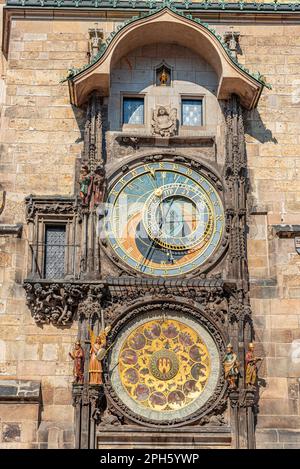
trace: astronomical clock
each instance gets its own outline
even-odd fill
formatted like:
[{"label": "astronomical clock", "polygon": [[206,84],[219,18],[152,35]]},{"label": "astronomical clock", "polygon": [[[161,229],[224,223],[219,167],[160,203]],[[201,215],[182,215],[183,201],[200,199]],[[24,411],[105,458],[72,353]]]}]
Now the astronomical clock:
[{"label": "astronomical clock", "polygon": [[224,230],[224,211],[222,202],[214,185],[204,176],[187,166],[166,161],[139,165],[116,179],[108,194],[108,210],[107,235],[111,248],[118,258],[131,270],[143,275],[168,278],[188,274],[197,269],[204,266],[211,257],[218,249]]},{"label": "astronomical clock", "polygon": [[[28,196],[26,202],[31,273],[24,283],[28,305],[37,324],[45,326],[50,323],[67,331],[73,321],[78,323],[77,341],[69,355],[73,362],[73,402],[75,409],[75,439],[77,448],[143,447],[188,448],[224,446],[253,448],[255,400],[259,393],[247,381],[245,353],[253,337],[248,272],[246,237],[247,229],[247,168],[243,119],[246,109],[254,109],[264,86],[259,78],[251,75],[237,61],[218,34],[195,16],[166,6],[140,13],[108,34],[97,27],[91,36],[90,63],[80,69],[70,69],[67,78],[71,104],[82,109],[76,115],[82,131],[82,155],[76,159],[74,195]],[[185,71],[180,63],[187,63],[193,69]],[[72,148],[72,160],[78,141]],[[234,32],[230,35],[230,45],[234,38]],[[91,55],[99,45],[99,52]],[[86,112],[83,126],[82,112]]]},{"label": "astronomical clock", "polygon": [[[201,413],[209,410],[222,393],[222,377],[220,353],[224,340],[207,315],[191,299],[192,290],[197,297],[197,287],[186,289],[186,295],[173,294],[172,288],[168,291],[165,287],[166,282],[179,285],[188,278],[199,287],[198,273],[205,272],[222,256],[226,247],[224,198],[220,181],[210,172],[200,170],[189,162],[176,162],[166,155],[157,161],[134,161],[110,178],[107,194],[107,215],[105,225],[106,249],[110,257],[126,274],[125,279],[135,278],[137,283],[146,286],[141,297],[135,299],[133,308],[125,310],[122,320],[117,323],[111,334],[113,344],[107,359],[109,399],[112,404],[122,409],[132,422],[141,422],[149,426],[184,426],[188,422],[199,421]],[[213,290],[204,288],[207,282],[203,280],[200,294],[207,299],[209,295],[215,300]],[[159,283],[163,295],[157,295]],[[153,285],[154,298],[148,285]]]},{"label": "astronomical clock", "polygon": [[171,421],[179,423],[192,415],[196,415],[200,408],[208,401],[216,387],[219,377],[220,366],[216,344],[207,331],[191,317],[174,313],[169,316],[156,313],[139,317],[128,325],[119,336],[111,356],[110,366],[113,371],[111,378],[113,388],[118,397],[129,409],[133,419],[142,418],[148,422],[158,425],[167,424]]},{"label": "astronomical clock", "polygon": [[[248,281],[246,238],[246,212],[247,172],[244,142],[243,107],[235,94],[226,101],[207,91],[196,99],[182,95],[173,76],[173,68],[164,62],[158,63],[153,75],[156,79],[145,95],[123,95],[118,109],[115,100],[93,91],[87,102],[83,152],[78,180],[78,197],[72,207],[54,206],[66,223],[67,250],[63,262],[68,265],[68,279],[76,272],[72,285],[55,282],[46,292],[40,285],[28,286],[28,302],[33,304],[34,314],[41,323],[49,322],[49,310],[56,324],[67,325],[71,318],[78,318],[78,340],[72,356],[76,361],[73,391],[76,427],[76,447],[108,448],[118,443],[122,447],[147,447],[150,438],[159,447],[253,447],[255,390],[247,386],[244,364],[246,348],[253,337]],[[39,240],[48,215],[50,200],[36,219],[40,224],[32,238]],[[34,208],[30,198],[28,212],[33,218]],[[205,112],[210,114],[211,124],[205,123]],[[57,239],[64,235],[57,229]],[[206,134],[209,127],[213,135]],[[208,110],[208,102],[214,107]]]},{"label": "astronomical clock", "polygon": [[[223,197],[212,178],[188,164],[174,162],[168,157],[159,161],[145,162],[135,162],[125,171],[114,174],[110,181],[107,197],[107,215],[105,227],[108,249],[128,273],[141,278],[165,281],[193,277],[195,272],[204,271],[211,262],[212,257],[217,258],[223,252],[221,248],[225,230],[225,222]],[[108,358],[109,377],[112,401],[117,403],[133,421],[141,421],[149,425],[183,425],[189,420],[199,419],[199,411],[208,407],[211,400],[219,384],[221,376],[221,366],[218,346],[208,327],[210,322],[204,323],[196,314],[191,315],[186,305],[176,302],[168,307],[162,302],[158,305],[154,304],[145,312],[138,312],[128,320],[115,336],[114,344]]]}]

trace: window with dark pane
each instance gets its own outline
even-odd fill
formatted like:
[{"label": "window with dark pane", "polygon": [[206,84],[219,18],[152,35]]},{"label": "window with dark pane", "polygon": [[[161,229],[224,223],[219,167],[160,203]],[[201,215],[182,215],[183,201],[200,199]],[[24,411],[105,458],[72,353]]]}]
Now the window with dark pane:
[{"label": "window with dark pane", "polygon": [[200,99],[182,99],[181,114],[182,125],[191,126],[202,126],[203,124],[202,111],[202,100]]},{"label": "window with dark pane", "polygon": [[130,97],[123,97],[123,124],[137,124],[139,125],[144,124],[144,98]]},{"label": "window with dark pane", "polygon": [[60,225],[47,225],[45,235],[45,257],[44,274],[45,278],[60,278],[64,277],[65,269],[65,242],[66,230],[65,226]]}]

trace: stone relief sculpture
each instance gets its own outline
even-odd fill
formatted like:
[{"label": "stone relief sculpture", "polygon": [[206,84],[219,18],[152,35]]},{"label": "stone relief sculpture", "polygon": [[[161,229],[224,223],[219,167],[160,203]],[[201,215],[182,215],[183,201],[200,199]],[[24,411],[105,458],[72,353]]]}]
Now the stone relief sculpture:
[{"label": "stone relief sculpture", "polygon": [[93,177],[92,190],[92,199],[91,203],[92,207],[91,208],[98,205],[102,202],[103,202],[105,187],[105,171],[103,166],[99,165],[96,169]]},{"label": "stone relief sculpture", "polygon": [[88,205],[90,197],[92,181],[92,177],[90,173],[87,165],[83,165],[81,169],[80,174],[80,178],[79,182],[80,186],[80,197],[82,200],[83,205]]},{"label": "stone relief sculpture", "polygon": [[233,348],[230,342],[227,346],[227,351],[223,359],[223,363],[224,375],[225,378],[228,382],[230,390],[231,389],[236,389],[239,375],[239,363],[237,360],[237,355],[233,352]]},{"label": "stone relief sculpture", "polygon": [[71,357],[74,362],[74,366],[73,371],[74,380],[73,383],[76,384],[83,384],[84,378],[84,352],[79,341],[76,341],[73,348],[72,352],[69,352],[69,356]]},{"label": "stone relief sculpture", "polygon": [[152,121],[152,135],[158,135],[162,137],[170,137],[176,134],[177,126],[177,109],[175,108],[170,109],[169,107],[162,106],[158,106],[153,110]]},{"label": "stone relief sculpture", "polygon": [[256,386],[257,382],[257,377],[258,371],[257,362],[262,360],[261,358],[257,357],[255,357],[254,349],[254,345],[253,343],[249,343],[248,348],[245,359],[246,386],[249,387]]}]

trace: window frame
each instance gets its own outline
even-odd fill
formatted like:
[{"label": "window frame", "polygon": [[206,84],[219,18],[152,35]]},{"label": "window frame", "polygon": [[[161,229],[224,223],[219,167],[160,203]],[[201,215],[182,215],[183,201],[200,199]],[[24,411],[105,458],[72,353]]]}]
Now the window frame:
[{"label": "window frame", "polygon": [[[66,277],[68,266],[67,260],[68,258],[68,249],[69,247],[67,243],[68,231],[68,225],[66,221],[60,221],[62,222],[54,221],[48,222],[46,221],[43,225],[44,234],[43,237],[43,254],[42,263],[43,269],[42,273],[43,279],[47,279],[51,280],[58,279],[62,279]],[[47,239],[47,228],[50,227],[64,227],[64,235],[65,233],[64,240],[64,262],[63,275],[60,277],[47,277],[46,274],[46,261]]]},{"label": "window frame", "polygon": [[[204,95],[196,94],[180,94],[180,128],[187,130],[199,129],[203,129],[204,128],[206,124],[206,120],[205,118],[206,114],[205,97]],[[200,101],[202,102],[201,111],[202,111],[201,120],[202,120],[201,125],[189,125],[183,124],[183,101],[185,101],[186,100]]]},{"label": "window frame", "polygon": [[[82,230],[81,215],[78,211],[78,203],[76,197],[67,198],[51,196],[28,196],[25,200],[27,207],[27,212],[26,216],[28,225],[28,238],[29,254],[27,264],[27,274],[29,279],[41,279],[48,280],[45,276],[45,245],[46,225],[65,225],[65,261],[64,277],[56,280],[61,280],[71,278],[77,278],[80,274],[80,262],[82,254],[81,249],[81,240]],[[48,281],[55,281],[54,277]]]},{"label": "window frame", "polygon": [[[121,101],[120,105],[121,109],[120,116],[120,128],[124,130],[125,129],[129,129],[138,128],[143,129],[146,125],[146,115],[147,117],[146,110],[146,94],[142,93],[121,92]],[[143,124],[136,124],[124,123],[124,99],[131,99],[129,98],[135,99],[139,99],[143,100]]]}]

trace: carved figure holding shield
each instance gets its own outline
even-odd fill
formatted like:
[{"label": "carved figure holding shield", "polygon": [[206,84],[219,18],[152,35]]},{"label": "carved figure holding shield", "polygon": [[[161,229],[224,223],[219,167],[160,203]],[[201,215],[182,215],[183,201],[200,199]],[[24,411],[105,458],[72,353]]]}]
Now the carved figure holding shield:
[{"label": "carved figure holding shield", "polygon": [[90,329],[90,335],[91,345],[90,350],[89,373],[89,384],[103,384],[102,374],[103,370],[101,361],[104,357],[106,352],[106,348],[107,336],[110,330],[110,325],[100,332],[100,334],[96,337],[93,331]]}]

